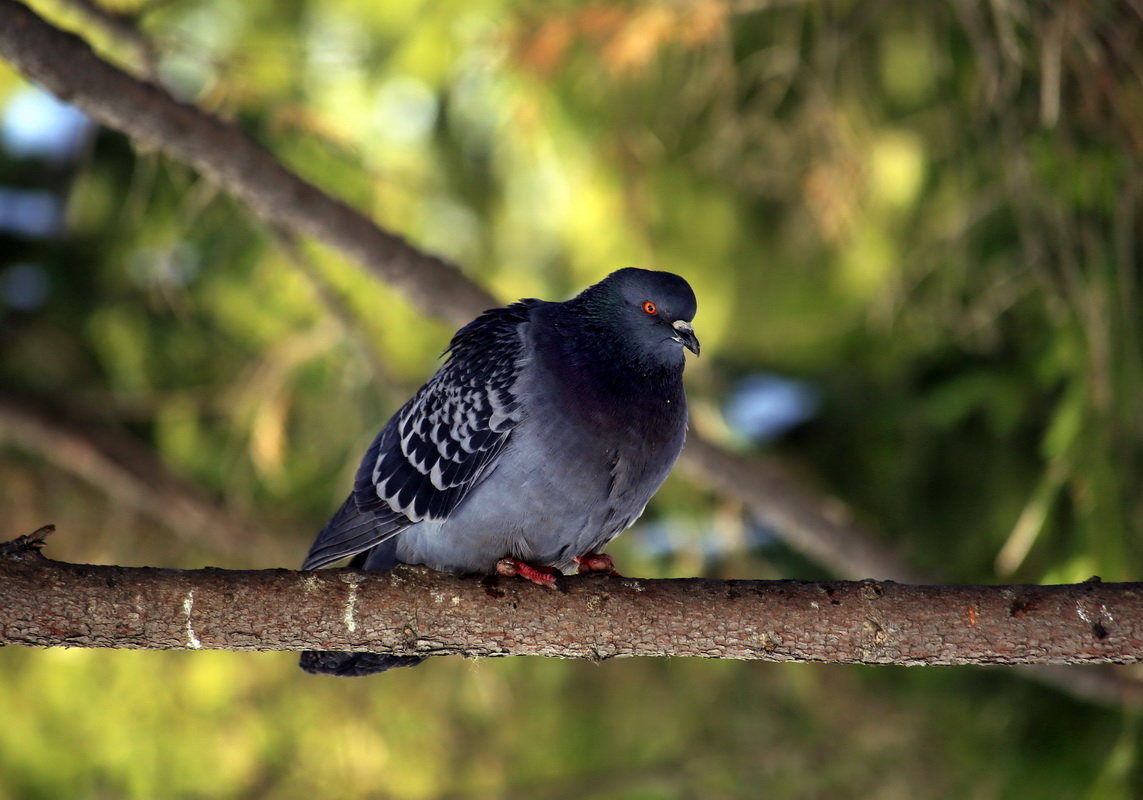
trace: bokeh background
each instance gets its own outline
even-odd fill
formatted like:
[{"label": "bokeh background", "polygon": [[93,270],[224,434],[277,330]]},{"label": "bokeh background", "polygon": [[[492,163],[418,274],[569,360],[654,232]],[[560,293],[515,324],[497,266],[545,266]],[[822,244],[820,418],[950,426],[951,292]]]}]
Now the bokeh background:
[{"label": "bokeh background", "polygon": [[[1136,2],[781,2],[714,0],[568,2],[292,0],[115,2],[127,25],[101,23],[83,1],[34,3],[48,19],[85,37],[106,57],[239,124],[302,174],[425,249],[446,256],[503,299],[566,297],[619,266],[647,266],[683,273],[697,289],[703,356],[687,367],[694,429],[731,447],[781,458],[813,492],[842,503],[881,546],[935,581],[993,583],[1139,579],[1143,549],[1143,340],[1140,296],[1143,205],[1143,8]],[[1139,708],[1082,697],[1007,670],[874,668],[681,660],[618,660],[599,665],[541,659],[441,660],[367,680],[306,677],[291,654],[5,650],[0,651],[0,798],[563,798],[1135,798],[1143,796]],[[431,371],[451,332],[318,242],[289,248],[194,172],[97,126],[0,66],[0,539],[57,523],[49,554],[70,561],[184,567],[293,567],[343,494],[373,432]],[[647,576],[820,577],[832,574],[707,487],[673,475],[639,524],[612,548],[625,573]]]}]

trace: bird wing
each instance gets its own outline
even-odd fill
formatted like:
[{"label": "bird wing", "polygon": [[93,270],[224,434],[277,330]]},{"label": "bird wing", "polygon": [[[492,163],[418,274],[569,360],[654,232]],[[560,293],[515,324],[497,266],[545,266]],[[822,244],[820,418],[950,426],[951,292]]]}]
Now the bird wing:
[{"label": "bird wing", "polygon": [[373,547],[419,521],[444,521],[470,491],[488,475],[523,415],[516,382],[526,360],[522,326],[536,301],[528,300],[486,312],[453,336],[446,363],[388,422],[370,446],[359,468],[351,497],[318,536],[302,568],[317,568]]}]

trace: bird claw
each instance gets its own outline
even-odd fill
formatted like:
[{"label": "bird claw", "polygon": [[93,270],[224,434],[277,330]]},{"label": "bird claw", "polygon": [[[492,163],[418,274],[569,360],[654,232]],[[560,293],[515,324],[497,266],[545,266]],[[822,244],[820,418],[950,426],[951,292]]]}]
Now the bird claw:
[{"label": "bird claw", "polygon": [[558,578],[562,576],[561,572],[554,567],[531,565],[517,559],[506,557],[497,562],[496,567],[497,574],[508,577],[518,576],[538,585],[548,588],[559,589]]},{"label": "bird claw", "polygon": [[617,577],[622,577],[615,569],[615,564],[613,558],[609,555],[605,553],[598,553],[590,552],[574,559],[578,567],[578,573],[602,572]]}]

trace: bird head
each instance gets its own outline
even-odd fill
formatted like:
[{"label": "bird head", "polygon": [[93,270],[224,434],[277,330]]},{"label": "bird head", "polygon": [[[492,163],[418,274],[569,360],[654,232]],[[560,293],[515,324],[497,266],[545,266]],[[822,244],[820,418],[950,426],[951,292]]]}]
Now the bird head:
[{"label": "bird head", "polygon": [[628,268],[613,273],[599,283],[584,291],[578,299],[586,299],[588,305],[597,307],[602,317],[621,333],[628,343],[653,360],[681,363],[683,346],[698,355],[701,349],[692,324],[697,308],[694,292],[682,277],[668,272]]}]

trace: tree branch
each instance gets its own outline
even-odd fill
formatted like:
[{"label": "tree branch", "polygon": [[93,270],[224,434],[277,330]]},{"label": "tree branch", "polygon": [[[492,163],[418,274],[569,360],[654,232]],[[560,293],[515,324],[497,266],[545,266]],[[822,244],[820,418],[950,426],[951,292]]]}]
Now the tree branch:
[{"label": "tree branch", "polygon": [[452,265],[415,249],[400,237],[381,230],[374,223],[295,174],[235,126],[175,99],[163,89],[138,79],[102,60],[82,39],[54,28],[16,0],[0,0],[0,53],[18,69],[61,98],[79,106],[103,124],[191,166],[242,201],[266,222],[321,239],[336,247],[405,294],[426,313],[445,316],[459,326],[497,302]]},{"label": "tree branch", "polygon": [[402,567],[387,573],[350,570],[298,571],[174,570],[81,565],[48,560],[37,551],[47,530],[0,546],[0,644],[113,648],[265,650],[340,649],[423,655],[507,656],[520,655],[598,659],[620,656],[692,656],[714,658],[914,665],[1124,663],[1143,662],[1143,584],[1104,584],[1097,581],[1062,586],[915,586],[884,582],[725,581],[697,579],[648,580],[592,575],[566,578],[563,592],[547,590],[517,579],[463,578],[418,567]]},{"label": "tree branch", "polygon": [[723,494],[738,499],[753,515],[773,529],[790,546],[838,575],[853,578],[876,577],[906,582],[919,582],[923,578],[876,541],[872,536],[844,519],[846,511],[841,502],[830,502],[805,487],[782,465],[772,458],[750,457],[731,452],[689,432],[687,442],[678,464],[683,472]]},{"label": "tree branch", "polygon": [[0,391],[0,443],[10,443],[97,487],[115,500],[177,533],[189,542],[208,545],[229,558],[243,559],[246,564],[255,564],[252,553],[275,564],[296,559],[284,537],[271,535],[257,523],[240,518],[193,483],[173,473],[150,448],[119,431],[90,419],[68,419],[64,414],[52,413],[41,403],[33,404]]}]

